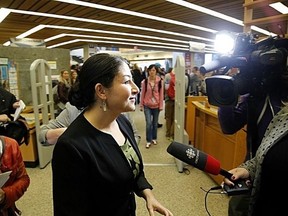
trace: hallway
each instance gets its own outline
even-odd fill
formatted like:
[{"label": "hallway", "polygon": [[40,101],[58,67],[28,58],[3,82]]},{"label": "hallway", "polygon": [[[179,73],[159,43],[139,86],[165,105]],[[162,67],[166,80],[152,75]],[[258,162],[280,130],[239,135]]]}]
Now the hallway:
[{"label": "hallway", "polygon": [[[163,124],[163,127],[158,129],[158,145],[153,145],[148,149],[145,148],[145,122],[144,113],[139,111],[138,105],[136,111],[132,113],[137,129],[142,138],[140,144],[140,149],[144,160],[146,177],[154,187],[153,193],[160,202],[171,210],[175,216],[223,216],[227,215],[228,202],[228,198],[225,194],[220,194],[218,190],[208,194],[206,206],[209,212],[205,210],[205,201],[206,191],[215,186],[215,182],[206,174],[191,166],[185,166],[184,173],[179,173],[174,159],[166,150],[170,143],[165,136],[165,126],[164,111],[160,112],[159,122]],[[53,216],[52,197],[52,183],[51,164],[43,169],[35,168],[26,168],[31,179],[31,183],[27,191],[24,195],[17,203],[18,208],[23,212],[23,216]],[[142,198],[137,198],[137,216],[149,216],[146,209],[145,202]],[[102,208],[99,212],[103,212]]]}]

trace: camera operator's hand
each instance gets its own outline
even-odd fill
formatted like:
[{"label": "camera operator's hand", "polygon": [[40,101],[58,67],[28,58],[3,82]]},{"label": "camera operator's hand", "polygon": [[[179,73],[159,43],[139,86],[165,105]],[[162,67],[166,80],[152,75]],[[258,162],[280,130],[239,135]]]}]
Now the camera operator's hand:
[{"label": "camera operator's hand", "polygon": [[[233,174],[231,178],[231,180],[227,178],[224,178],[224,179],[221,185],[225,184],[224,183],[230,186],[232,185],[234,186],[233,180],[234,181],[235,181],[239,179],[247,179],[249,178],[249,174],[248,170],[247,170],[244,168],[235,168],[231,170],[228,172]],[[251,181],[249,180],[248,180],[246,181]]]}]

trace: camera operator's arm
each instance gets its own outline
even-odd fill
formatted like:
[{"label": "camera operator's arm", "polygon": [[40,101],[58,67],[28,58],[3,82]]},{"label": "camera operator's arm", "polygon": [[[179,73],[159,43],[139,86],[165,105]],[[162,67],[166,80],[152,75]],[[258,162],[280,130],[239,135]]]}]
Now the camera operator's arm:
[{"label": "camera operator's arm", "polygon": [[239,102],[236,107],[231,106],[223,107],[219,107],[218,112],[218,117],[221,128],[223,133],[226,134],[233,134],[235,133],[245,126],[247,122],[247,103],[246,98],[247,100],[248,95],[245,95],[240,97]]}]

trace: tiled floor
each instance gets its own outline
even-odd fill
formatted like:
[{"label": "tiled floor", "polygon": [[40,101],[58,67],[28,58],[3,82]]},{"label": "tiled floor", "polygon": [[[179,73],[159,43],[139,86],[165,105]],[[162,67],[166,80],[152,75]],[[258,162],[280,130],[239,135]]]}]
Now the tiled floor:
[{"label": "tiled floor", "polygon": [[[165,126],[164,111],[161,112],[159,122],[163,124],[163,127],[158,129],[158,145],[153,145],[148,149],[145,148],[145,124],[144,113],[139,111],[138,106],[137,109],[133,114],[134,119],[138,130],[142,138],[140,145],[140,149],[144,159],[146,176],[154,188],[154,194],[159,201],[173,212],[174,216],[223,216],[227,215],[228,202],[228,198],[225,194],[220,194],[218,190],[206,195],[206,191],[215,186],[215,182],[206,174],[190,166],[185,166],[185,172],[179,173],[173,157],[167,153],[166,149],[170,143],[165,137]],[[53,216],[52,201],[51,168],[50,163],[46,168],[42,169],[36,168],[27,168],[29,174],[31,179],[31,184],[24,196],[17,202],[17,206],[23,211],[23,216]],[[147,216],[149,215],[146,209],[144,200],[137,197],[137,216]],[[209,212],[206,211],[206,207]],[[205,203],[206,196],[206,204]]]}]

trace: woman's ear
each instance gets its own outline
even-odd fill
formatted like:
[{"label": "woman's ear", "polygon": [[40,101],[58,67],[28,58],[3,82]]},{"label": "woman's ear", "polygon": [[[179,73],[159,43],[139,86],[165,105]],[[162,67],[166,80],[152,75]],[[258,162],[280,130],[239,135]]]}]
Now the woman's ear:
[{"label": "woman's ear", "polygon": [[98,97],[103,100],[106,99],[106,92],[108,92],[104,89],[106,89],[102,84],[98,83],[95,85],[95,92]]}]

